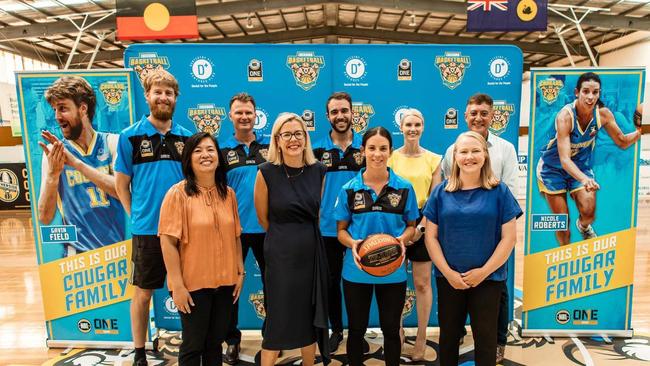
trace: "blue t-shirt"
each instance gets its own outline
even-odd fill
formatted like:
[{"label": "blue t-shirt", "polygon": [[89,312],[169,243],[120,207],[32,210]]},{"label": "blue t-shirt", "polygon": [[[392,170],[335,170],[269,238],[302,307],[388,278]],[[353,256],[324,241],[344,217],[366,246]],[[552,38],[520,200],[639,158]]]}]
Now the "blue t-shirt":
[{"label": "blue t-shirt", "polygon": [[[444,181],[434,189],[425,206],[423,214],[433,223],[438,224],[438,240],[447,263],[454,270],[461,273],[483,266],[493,254],[501,238],[502,225],[523,214],[522,210],[506,184],[502,183],[492,189],[478,188],[453,192],[444,191],[448,181]],[[485,279],[503,282],[507,276],[507,262]],[[442,273],[436,267],[435,275],[442,278]]]},{"label": "blue t-shirt", "polygon": [[268,155],[269,141],[268,137],[256,137],[256,140],[252,141],[249,146],[238,141],[233,135],[220,146],[220,162],[225,165],[227,172],[227,180],[228,184],[235,191],[242,228],[242,233],[250,234],[259,233],[264,233],[264,229],[261,226],[258,221],[254,204],[254,186],[259,164],[266,162]]},{"label": "blue t-shirt", "polygon": [[177,123],[173,123],[170,130],[163,136],[153,125],[144,115],[140,121],[123,130],[119,137],[117,149],[118,153],[115,165],[115,171],[131,176],[131,230],[134,235],[157,235],[160,209],[164,196],[170,187],[184,178],[181,165],[181,158],[185,142],[192,133]]},{"label": "blue t-shirt", "polygon": [[[419,216],[416,195],[410,183],[397,175],[390,169],[388,183],[382,190],[378,196],[373,189],[364,183],[362,175],[366,168],[363,168],[355,177],[343,186],[336,201],[334,216],[337,221],[345,221],[349,223],[347,230],[353,239],[365,239],[368,235],[383,233],[396,237],[401,235],[405,230],[407,222],[416,220]],[[392,274],[382,277],[373,276],[359,269],[356,265],[350,248],[348,248],[345,255],[342,276],[345,280],[358,283],[379,284],[397,283],[406,281],[406,270],[404,264]]]},{"label": "blue t-shirt", "polygon": [[326,175],[321,202],[320,213],[320,229],[323,236],[328,237],[337,237],[336,221],[334,218],[334,208],[337,197],[343,185],[356,176],[359,170],[365,165],[363,156],[360,151],[362,139],[360,135],[353,133],[353,138],[350,146],[344,151],[337,145],[333,143],[329,132],[327,136],[314,143],[313,147],[314,155],[321,163],[327,167]]}]

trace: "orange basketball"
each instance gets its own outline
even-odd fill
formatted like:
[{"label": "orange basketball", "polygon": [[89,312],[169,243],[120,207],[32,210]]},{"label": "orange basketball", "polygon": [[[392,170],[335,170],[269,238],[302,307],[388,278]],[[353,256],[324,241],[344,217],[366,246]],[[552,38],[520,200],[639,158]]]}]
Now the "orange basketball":
[{"label": "orange basketball", "polygon": [[402,260],[402,248],[399,241],[393,236],[386,234],[375,234],[367,237],[364,241],[359,244],[358,251],[361,267],[365,272],[371,275],[381,277],[386,276],[394,272],[400,267]]}]

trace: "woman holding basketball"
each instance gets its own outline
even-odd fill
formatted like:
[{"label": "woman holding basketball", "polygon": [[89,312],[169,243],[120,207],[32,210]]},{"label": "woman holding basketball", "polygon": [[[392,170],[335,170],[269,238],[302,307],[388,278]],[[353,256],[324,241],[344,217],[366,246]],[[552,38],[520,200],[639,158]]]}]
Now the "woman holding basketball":
[{"label": "woman holding basketball", "polygon": [[401,317],[405,301],[406,279],[405,265],[401,265],[395,272],[383,277],[375,277],[361,270],[358,246],[369,235],[384,233],[397,238],[402,247],[402,262],[404,258],[404,246],[409,244],[412,238],[416,221],[419,215],[415,193],[410,183],[394,173],[387,165],[392,149],[392,141],[390,133],[384,127],[374,127],[363,135],[361,151],[365,158],[366,168],[362,169],[357,176],[344,185],[338,197],[335,209],[339,241],[349,248],[345,255],[342,274],[344,295],[348,319],[347,352],[350,366],[363,365],[363,338],[367,328],[373,291],[376,292],[380,324],[384,337],[384,352],[386,366],[399,365],[401,347],[400,333]]},{"label": "woman holding basketball", "polygon": [[[441,156],[425,149],[420,146],[420,141],[424,128],[424,119],[422,113],[416,109],[408,109],[401,115],[400,126],[404,139],[404,145],[400,148],[395,150],[391,156],[388,164],[396,174],[406,179],[413,185],[417,198],[418,208],[422,209],[432,189],[439,184],[441,175],[440,168]],[[415,344],[411,357],[411,361],[419,361],[424,359],[426,344],[426,329],[428,325],[432,304],[432,292],[431,281],[432,263],[426,248],[423,235],[426,224],[426,218],[419,219],[413,239],[413,245],[408,246],[406,250],[406,256],[412,264],[413,279],[416,293],[416,303],[418,326]]]},{"label": "woman holding basketball", "polygon": [[435,266],[438,301],[438,314],[440,329],[440,348],[439,357],[441,366],[458,365],[458,346],[464,324],[469,313],[474,340],[476,365],[494,365],[496,358],[497,324],[500,296],[507,273],[506,262],[515,244],[516,238],[516,218],[522,215],[522,210],[505,183],[497,181],[492,172],[486,139],[476,132],[468,131],[459,136],[454,144],[452,170],[448,181],[444,181],[433,190],[423,212],[428,221],[425,233],[426,246]]}]

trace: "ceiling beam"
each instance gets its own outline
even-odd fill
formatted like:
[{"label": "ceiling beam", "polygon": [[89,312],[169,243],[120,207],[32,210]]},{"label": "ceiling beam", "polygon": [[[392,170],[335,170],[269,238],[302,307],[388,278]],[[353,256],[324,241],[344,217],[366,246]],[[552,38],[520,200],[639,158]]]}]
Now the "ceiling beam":
[{"label": "ceiling beam", "polygon": [[[445,44],[465,44],[514,45],[520,48],[523,52],[565,55],[564,51],[560,44],[553,44],[518,42],[513,42],[500,40],[482,39],[454,36],[446,36],[399,31],[394,31],[366,29],[337,26],[328,26],[316,28],[292,30],[242,36],[204,40],[196,43],[278,43],[312,39],[330,36],[353,38],[360,38],[370,40],[384,40],[388,42],[424,43]],[[123,50],[97,52],[96,62],[118,60],[123,57]],[[91,54],[78,54],[73,57],[72,64],[86,63]]]},{"label": "ceiling beam", "polygon": [[[274,10],[296,7],[327,4],[331,3],[380,8],[397,9],[435,13],[452,14],[463,17],[466,12],[466,3],[454,1],[408,0],[401,0],[397,2],[393,0],[340,0],[334,1],[312,0],[242,0],[202,5],[197,5],[197,14],[199,18],[236,14],[248,14],[248,12]],[[76,33],[77,29],[67,20],[57,20],[59,21],[45,22],[24,26],[12,26],[0,28],[0,42],[33,37],[49,36],[64,33]],[[583,26],[599,27],[607,29],[626,29],[644,31],[650,31],[650,18],[599,14],[590,14],[581,22]],[[90,28],[90,30],[100,30],[115,29],[115,15],[107,18]],[[549,24],[566,24],[566,19],[551,13],[548,18]]]}]

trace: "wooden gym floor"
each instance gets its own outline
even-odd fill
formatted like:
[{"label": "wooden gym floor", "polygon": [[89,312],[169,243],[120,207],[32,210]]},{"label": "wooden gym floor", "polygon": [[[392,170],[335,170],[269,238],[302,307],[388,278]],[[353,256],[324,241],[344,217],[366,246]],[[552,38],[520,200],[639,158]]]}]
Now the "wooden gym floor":
[{"label": "wooden gym floor", "polygon": [[[25,365],[58,364],[82,364],[77,362],[67,363],[76,351],[72,351],[66,356],[61,356],[62,349],[48,350],[45,346],[46,333],[31,222],[30,212],[0,211],[0,269],[2,273],[0,284],[0,365]],[[626,340],[555,338],[520,339],[516,336],[509,339],[504,365],[635,365],[650,364],[650,199],[639,201],[638,229],[635,264],[634,295],[632,325],[635,330],[635,338]],[[165,352],[149,365],[177,364],[174,356],[178,338],[178,334],[165,334],[163,341],[172,351]],[[522,288],[523,253],[522,248],[524,219],[518,221],[518,232],[516,278],[516,288]],[[259,338],[254,337],[243,341],[243,364],[250,364],[259,346]],[[112,352],[109,358],[105,353],[103,364],[131,364],[129,352]],[[430,339],[431,346],[426,355],[428,362],[411,363],[404,359],[404,364],[434,365],[437,336],[435,330]],[[466,353],[465,358],[471,358],[471,337],[467,337],[460,353]],[[381,343],[381,338],[373,339],[370,333],[369,341],[371,354],[375,353]],[[294,352],[287,352],[281,363],[288,364],[294,361]],[[405,354],[409,354],[414,338],[408,337],[404,350]],[[369,358],[366,365],[384,364],[380,358]],[[415,333],[411,330],[407,330],[407,335]],[[344,352],[343,344],[338,352]],[[341,364],[335,358],[334,365]]]}]

